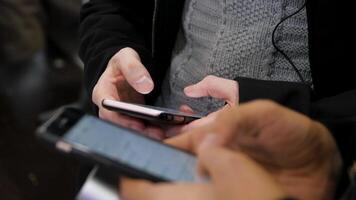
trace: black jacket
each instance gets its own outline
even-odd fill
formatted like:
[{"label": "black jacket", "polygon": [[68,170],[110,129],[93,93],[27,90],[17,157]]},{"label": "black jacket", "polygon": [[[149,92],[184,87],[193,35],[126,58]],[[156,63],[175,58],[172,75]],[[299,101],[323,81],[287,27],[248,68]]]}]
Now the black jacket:
[{"label": "black jacket", "polygon": [[[240,101],[243,102],[259,98],[268,98],[306,114],[313,118],[322,122],[331,130],[342,155],[345,167],[350,166],[351,162],[355,157],[356,121],[356,76],[353,71],[356,66],[353,62],[354,58],[352,55],[356,34],[352,31],[354,22],[354,12],[350,2],[341,3],[334,0],[309,0],[307,7],[309,35],[309,45],[311,69],[313,81],[313,90],[302,84],[272,81],[253,80],[241,77],[236,77],[240,87]],[[159,92],[159,86],[170,64],[172,51],[181,22],[181,17],[184,0],[179,0],[92,0],[83,6],[81,14],[81,25],[80,29],[81,39],[80,55],[85,64],[85,81],[90,93],[107,64],[108,60],[119,50],[124,47],[132,47],[138,52],[144,64],[151,74],[156,86],[154,92],[147,98],[147,102],[152,102]]]}]

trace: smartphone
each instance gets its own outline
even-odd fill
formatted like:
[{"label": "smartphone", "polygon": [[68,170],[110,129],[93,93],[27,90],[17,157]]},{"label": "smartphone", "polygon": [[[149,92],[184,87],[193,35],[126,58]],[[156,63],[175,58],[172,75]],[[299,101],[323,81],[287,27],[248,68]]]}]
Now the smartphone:
[{"label": "smartphone", "polygon": [[133,130],[118,126],[112,123],[104,121],[96,117],[86,114],[74,108],[67,108],[61,110],[45,123],[37,129],[37,135],[40,139],[61,152],[72,155],[117,171],[120,174],[134,178],[138,178],[147,179],[152,181],[187,182],[193,182],[197,181],[196,170],[197,159],[194,155],[145,136]]},{"label": "smartphone", "polygon": [[189,114],[182,112],[176,110],[158,107],[138,104],[135,104],[106,99],[101,102],[103,107],[112,111],[115,111],[128,116],[140,119],[154,123],[163,124],[172,124],[177,125],[182,124],[186,124],[198,119],[202,118],[204,116],[197,114]]}]

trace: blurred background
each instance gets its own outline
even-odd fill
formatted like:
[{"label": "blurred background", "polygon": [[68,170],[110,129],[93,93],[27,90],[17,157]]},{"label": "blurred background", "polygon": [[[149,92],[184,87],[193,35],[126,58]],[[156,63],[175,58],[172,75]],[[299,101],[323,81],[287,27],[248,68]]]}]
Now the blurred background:
[{"label": "blurred background", "polygon": [[83,67],[77,55],[78,41],[77,35],[80,7],[83,0],[0,0],[0,199],[11,200],[73,199],[78,185],[79,164],[76,160],[62,156],[48,149],[37,141],[35,135],[35,130],[38,125],[49,117],[53,111],[64,105],[69,105],[87,109],[86,95],[82,87],[82,73]]}]

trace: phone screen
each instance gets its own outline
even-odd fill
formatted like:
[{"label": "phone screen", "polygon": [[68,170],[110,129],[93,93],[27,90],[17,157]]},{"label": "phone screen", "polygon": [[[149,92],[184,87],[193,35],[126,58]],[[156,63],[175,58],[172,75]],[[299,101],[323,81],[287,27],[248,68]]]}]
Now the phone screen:
[{"label": "phone screen", "polygon": [[118,128],[112,124],[101,121],[96,118],[89,115],[84,115],[77,123],[73,125],[63,137],[63,140],[73,145],[83,146],[91,151],[134,168],[164,179],[168,181],[186,181],[191,182],[195,180],[196,169],[195,169],[197,161],[193,155],[168,146],[140,135],[131,132],[130,130]]}]

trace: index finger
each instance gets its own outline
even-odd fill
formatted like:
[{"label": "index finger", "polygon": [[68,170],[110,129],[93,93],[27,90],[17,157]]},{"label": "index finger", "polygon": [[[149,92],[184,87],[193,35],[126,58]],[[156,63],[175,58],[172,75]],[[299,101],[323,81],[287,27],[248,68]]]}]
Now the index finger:
[{"label": "index finger", "polygon": [[208,185],[204,184],[182,183],[162,183],[154,184],[150,182],[142,180],[135,180],[126,178],[122,178],[120,186],[120,194],[124,199],[141,200],[183,200],[181,199],[188,200],[207,200],[212,199],[213,195],[212,196],[212,191]]},{"label": "index finger", "polygon": [[153,89],[154,87],[154,83],[148,71],[145,67],[141,62],[140,58],[136,51],[130,48],[125,48],[121,50],[120,50],[118,54],[113,57],[112,62],[108,63],[115,66],[113,67],[117,67],[119,70],[124,76],[126,80],[130,85],[132,87],[138,92],[142,94],[146,94],[150,93]]},{"label": "index finger", "polygon": [[138,131],[142,131],[145,129],[145,125],[140,121],[136,119],[116,113],[117,112],[110,111],[102,107],[99,108],[99,112],[98,114],[100,118],[114,123],[120,125],[124,127],[133,129]]},{"label": "index finger", "polygon": [[184,150],[189,152],[196,153],[199,143],[201,142],[205,135],[206,135],[207,131],[205,127],[201,127],[188,132],[183,133],[177,136],[165,140],[165,143]]}]

